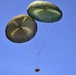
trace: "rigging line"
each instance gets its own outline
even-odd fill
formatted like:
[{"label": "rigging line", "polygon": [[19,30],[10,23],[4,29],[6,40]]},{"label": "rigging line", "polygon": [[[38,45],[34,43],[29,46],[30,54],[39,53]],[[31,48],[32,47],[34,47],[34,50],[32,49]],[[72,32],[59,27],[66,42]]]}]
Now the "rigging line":
[{"label": "rigging line", "polygon": [[34,58],[34,54],[29,48],[28,46],[28,50],[33,58]]},{"label": "rigging line", "polygon": [[[39,51],[38,46],[36,41],[36,37],[34,38],[34,42],[36,49],[36,51]],[[37,58],[35,58],[36,67],[38,67],[38,63],[39,57],[37,53]]]},{"label": "rigging line", "polygon": [[[45,25],[43,23],[42,26],[40,30],[42,31],[39,31],[43,33],[45,28]],[[41,37],[43,36],[41,35],[40,35]],[[39,40],[42,41],[42,39]],[[43,28],[43,29],[42,30],[42,28]]]},{"label": "rigging line", "polygon": [[[38,53],[38,57],[41,51],[44,46],[46,39],[48,31],[46,31],[44,40],[43,44],[40,49]],[[48,26],[47,30],[49,30],[50,27]]]},{"label": "rigging line", "polygon": [[[26,49],[29,51],[27,52],[23,49],[25,53],[29,55],[30,52],[31,56],[33,57],[29,50],[27,46],[26,45]],[[29,53],[28,53],[28,52],[29,52]]]},{"label": "rigging line", "polygon": [[[29,48],[27,45],[29,45],[27,44],[26,46],[28,50],[27,51],[29,51],[27,52],[29,56],[31,56],[37,65],[37,63],[34,57],[34,54]],[[23,49],[25,51],[25,50]],[[28,52],[29,52],[29,53]],[[29,54],[30,54],[30,55]]]},{"label": "rigging line", "polygon": [[[32,57],[35,62],[35,64],[38,64],[35,58],[35,56],[33,52],[34,51],[31,51],[29,47],[27,47],[29,52],[30,52],[30,53]],[[37,58],[37,60],[38,60],[38,59]]]},{"label": "rigging line", "polygon": [[37,57],[37,62],[36,67],[38,67],[39,59],[39,54]]},{"label": "rigging line", "polygon": [[[28,48],[30,47],[27,47],[29,52],[30,52],[32,57],[34,57],[34,53]],[[26,34],[24,30],[22,30],[25,34]],[[25,39],[25,36],[24,37]],[[28,44],[28,43],[27,42],[27,44]]]},{"label": "rigging line", "polygon": [[[40,54],[43,49],[43,48],[45,45],[47,41],[47,39],[44,41],[44,43],[39,51],[38,55],[40,55]],[[47,30],[45,38],[47,38],[47,33],[49,32],[49,28],[51,27],[48,27],[48,32]],[[53,29],[54,31],[54,26],[56,25],[54,25],[50,33],[52,33]]]},{"label": "rigging line", "polygon": [[[40,55],[41,50],[44,46],[46,42],[44,42],[44,44],[39,50],[38,45],[36,40],[36,36],[34,40],[37,51],[38,49],[37,60],[36,61],[37,65],[36,65],[38,68],[39,57],[39,53]],[[46,35],[44,36],[47,37],[47,35],[48,31],[44,34]],[[47,30],[50,30],[49,29],[50,27],[48,26]],[[43,39],[45,40],[47,38]],[[42,31],[43,33],[43,28]],[[43,26],[44,28],[44,25]]]},{"label": "rigging line", "polygon": [[[39,59],[40,50],[43,48],[40,48],[39,50],[36,40],[36,36],[34,42],[35,42],[36,48],[38,51],[36,63],[36,67],[38,67]],[[42,31],[43,33],[44,26],[43,24],[43,28]],[[47,35],[48,31],[44,34]],[[49,30],[49,25],[48,28]],[[45,40],[45,39],[44,38],[44,40]]]},{"label": "rigging line", "polygon": [[[28,52],[27,51],[28,55],[30,54],[33,59],[34,56],[32,52],[31,52],[27,45],[25,46],[28,48],[26,48]],[[24,48],[23,50],[25,51]]]},{"label": "rigging line", "polygon": [[[37,52],[38,50],[37,55],[35,60],[36,64],[36,67],[38,67],[39,56],[38,52],[39,54],[39,50],[38,45],[36,40],[38,39],[36,38],[40,39],[36,36],[35,35],[34,42],[36,49]],[[41,30],[42,32],[44,31],[42,30]],[[44,29],[44,26],[43,27]]]},{"label": "rigging line", "polygon": [[39,50],[38,47],[36,40],[36,36],[34,39],[35,47],[36,45],[36,50]]},{"label": "rigging line", "polygon": [[[34,40],[36,47],[37,51],[39,51],[38,45],[36,40],[37,40],[37,35],[34,39]],[[41,32],[43,32],[44,26],[43,24],[43,29],[41,30],[40,28]],[[40,39],[40,37],[39,35],[38,39]],[[41,41],[42,40],[40,40],[40,41]]]}]

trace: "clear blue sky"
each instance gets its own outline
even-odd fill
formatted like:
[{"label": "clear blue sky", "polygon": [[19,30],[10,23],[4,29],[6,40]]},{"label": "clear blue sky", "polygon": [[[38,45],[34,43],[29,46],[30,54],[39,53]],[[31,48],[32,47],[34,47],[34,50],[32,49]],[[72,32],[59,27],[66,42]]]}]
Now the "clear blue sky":
[{"label": "clear blue sky", "polygon": [[[38,31],[35,37],[30,41],[26,43],[20,44],[14,43],[8,40],[5,35],[5,29],[7,24],[11,18],[20,14],[27,14],[26,9],[27,11],[27,6],[32,2],[35,0],[0,0],[0,75],[76,75],[76,1],[74,0],[46,0],[50,2],[51,2],[56,5],[62,10],[63,14],[63,18],[59,21],[55,23],[44,23],[36,21],[38,26]],[[41,53],[39,57],[39,64],[38,62],[39,67],[41,70],[41,71],[37,73],[33,70],[36,68],[36,62],[38,50],[40,49],[45,39],[45,35],[47,31],[48,32],[47,34],[46,43],[43,48]],[[54,25],[54,29],[52,31],[52,29]],[[37,45],[35,44],[36,42],[37,44]],[[38,47],[39,49],[36,48]]]}]

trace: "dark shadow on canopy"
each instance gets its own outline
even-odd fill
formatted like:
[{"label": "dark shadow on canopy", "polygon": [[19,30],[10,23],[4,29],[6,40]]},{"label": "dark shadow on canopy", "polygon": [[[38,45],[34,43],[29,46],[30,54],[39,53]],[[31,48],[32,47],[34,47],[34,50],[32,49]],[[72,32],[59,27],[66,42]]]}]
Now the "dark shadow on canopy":
[{"label": "dark shadow on canopy", "polygon": [[37,20],[43,22],[48,22],[46,23],[50,22],[54,22],[59,21],[62,17],[62,11],[55,5],[49,2],[43,1],[35,1],[33,2],[28,6],[27,11],[28,15]]},{"label": "dark shadow on canopy", "polygon": [[35,21],[30,17],[23,14],[21,15],[16,16],[7,24],[5,32],[6,33],[6,37],[11,41],[17,43],[27,42],[28,41],[32,39],[35,35],[37,31],[37,25]]}]

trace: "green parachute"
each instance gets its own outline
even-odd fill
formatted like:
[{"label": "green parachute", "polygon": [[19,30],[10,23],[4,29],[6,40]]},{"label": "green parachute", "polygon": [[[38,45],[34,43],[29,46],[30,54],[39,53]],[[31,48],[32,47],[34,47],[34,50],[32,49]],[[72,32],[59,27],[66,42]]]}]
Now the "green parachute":
[{"label": "green parachute", "polygon": [[35,19],[42,22],[48,22],[46,23],[50,22],[53,23],[51,22],[56,22],[60,20],[62,17],[62,11],[59,9],[60,8],[55,5],[49,2],[45,1],[35,1],[30,4],[29,5],[27,9],[27,11],[28,15],[34,19]]},{"label": "green parachute", "polygon": [[[57,6],[54,4],[53,4],[50,2],[42,0],[37,0],[29,4],[27,8],[27,12],[29,16],[28,16],[24,14],[18,15],[11,19],[8,23],[5,30],[6,36],[9,40],[15,43],[21,43],[26,42],[30,40],[35,36],[39,25],[37,27],[37,24],[35,20],[46,23],[53,23],[59,21],[62,17],[63,14],[62,13],[61,9]],[[42,49],[46,42],[46,40],[44,40],[44,42],[41,48],[36,49],[39,50],[37,60],[37,69],[36,67],[35,72],[39,72],[40,70],[40,68],[38,68],[38,60],[40,53],[42,50]],[[44,30],[44,28],[41,28],[41,30]],[[46,37],[47,36],[43,37],[46,38]],[[42,33],[41,36],[43,33],[42,31]],[[37,45],[36,43],[35,45]],[[47,32],[46,33],[47,35]]]},{"label": "green parachute", "polygon": [[26,42],[32,39],[35,35],[37,31],[37,25],[35,21],[30,17],[23,14],[16,16],[7,24],[5,32],[8,39],[13,42],[18,43]]}]

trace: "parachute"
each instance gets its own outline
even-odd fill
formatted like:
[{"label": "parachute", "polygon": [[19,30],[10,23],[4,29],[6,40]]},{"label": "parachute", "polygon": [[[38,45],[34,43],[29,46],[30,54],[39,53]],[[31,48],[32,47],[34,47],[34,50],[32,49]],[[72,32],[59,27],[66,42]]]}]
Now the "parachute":
[{"label": "parachute", "polygon": [[[45,23],[53,23],[59,21],[62,18],[62,12],[61,9],[57,6],[55,4],[52,4],[51,2],[43,1],[43,0],[37,0],[29,4],[27,8],[27,12],[29,16],[38,21]],[[42,47],[38,48],[37,50],[39,50],[39,52],[38,52],[38,57],[37,57],[37,67],[38,67],[38,59],[41,51],[41,52],[46,42],[46,39],[43,40],[43,44]],[[41,70],[38,68],[35,69],[35,72],[39,72]],[[48,31],[49,29],[48,29],[45,36],[45,39]],[[53,30],[53,27],[50,32]],[[44,30],[44,28],[42,28]],[[39,25],[38,25],[39,26]],[[49,27],[50,28],[50,27]],[[37,44],[36,44],[37,45]],[[38,47],[38,46],[37,46]]]},{"label": "parachute", "polygon": [[23,14],[16,16],[13,18],[12,19],[7,25],[6,27],[5,34],[6,32],[6,37],[11,41],[17,43],[21,43],[26,42],[32,39],[35,35],[37,31],[37,25],[35,21],[30,17]]},{"label": "parachute", "polygon": [[52,22],[50,23],[55,22],[56,22],[60,20],[62,17],[62,11],[59,9],[60,8],[55,5],[49,2],[45,1],[35,1],[30,4],[29,5],[27,9],[27,11],[28,15],[32,17],[32,18],[37,20],[41,22],[48,22],[46,23]]},{"label": "parachute", "polygon": [[[28,41],[35,37],[37,31],[39,31],[40,33],[38,34],[42,33],[43,35],[42,31],[44,32],[45,32],[44,27],[41,28],[40,26],[41,30],[43,30],[40,32],[39,30],[38,29],[39,25],[36,25],[38,24],[34,21],[36,20],[41,22],[44,23],[51,23],[59,21],[62,17],[62,12],[59,7],[51,3],[46,1],[37,0],[28,5],[27,10],[27,12],[29,16],[28,16],[24,14],[18,15],[13,18],[11,19],[13,20],[10,20],[6,27],[5,34],[6,32],[6,37],[11,41],[15,43],[23,43]],[[46,34],[43,39],[45,39],[41,41],[44,42],[42,46],[42,44],[38,43],[37,45],[36,40],[35,38],[34,42],[35,41],[36,48],[39,44],[41,45],[40,48],[41,46],[40,50],[38,47],[37,50],[38,51],[37,58],[37,67],[36,65],[37,69],[36,67],[35,72],[39,72],[40,70],[40,68],[38,68],[38,61],[40,53],[42,50],[46,42],[46,36],[48,31],[50,27],[47,28],[47,26],[46,26],[47,32],[45,34]],[[52,28],[50,32],[53,30]],[[36,38],[39,39],[40,39],[41,38]],[[45,26],[44,24],[42,25]],[[40,42],[39,40],[37,41]],[[32,45],[34,45],[33,43]]]}]

